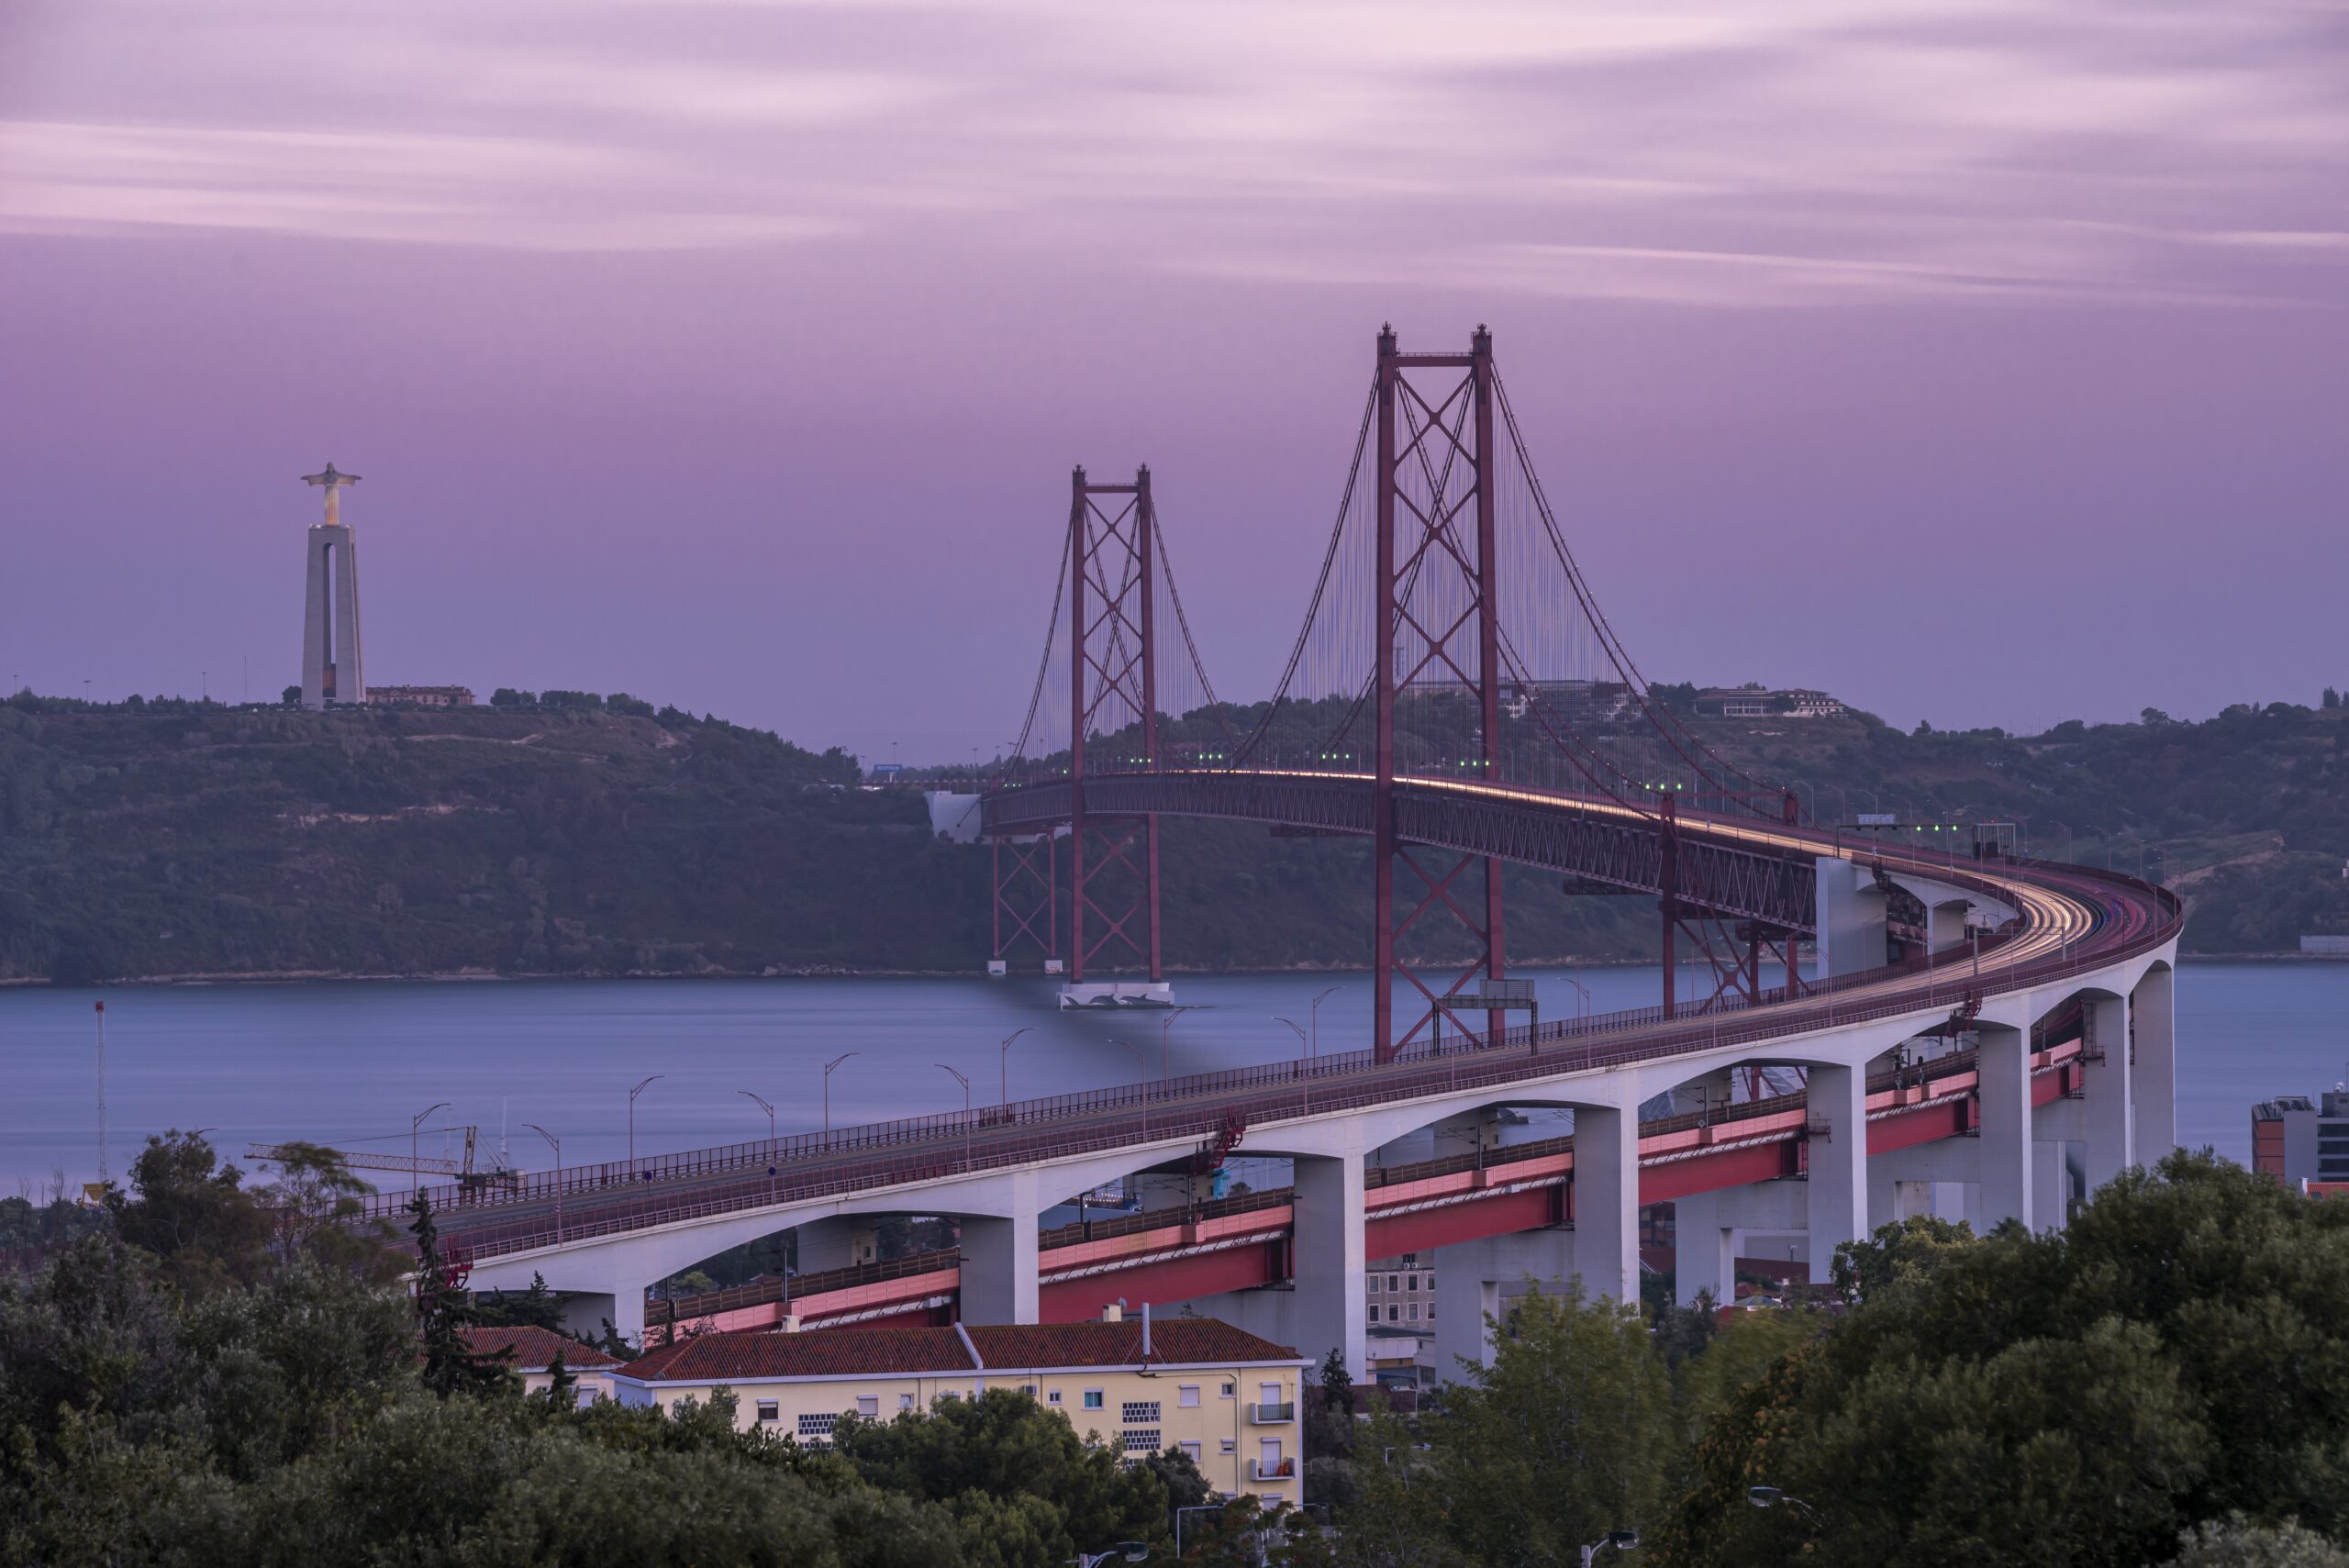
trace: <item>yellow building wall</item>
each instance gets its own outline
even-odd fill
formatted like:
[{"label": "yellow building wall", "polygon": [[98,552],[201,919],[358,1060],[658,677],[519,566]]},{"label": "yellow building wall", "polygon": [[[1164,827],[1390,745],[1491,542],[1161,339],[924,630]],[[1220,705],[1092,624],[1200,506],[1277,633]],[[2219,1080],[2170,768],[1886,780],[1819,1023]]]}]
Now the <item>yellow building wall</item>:
[{"label": "yellow building wall", "polygon": [[[581,1404],[591,1402],[595,1397],[614,1398],[614,1385],[608,1371],[583,1371],[572,1373],[576,1385],[576,1397]],[[525,1394],[541,1393],[551,1385],[551,1372],[540,1369],[524,1369],[521,1373]]]},{"label": "yellow building wall", "polygon": [[[991,1388],[1031,1393],[1045,1407],[1067,1415],[1074,1429],[1135,1459],[1188,1443],[1205,1479],[1219,1493],[1300,1502],[1303,1461],[1297,1408],[1300,1372],[1296,1366],[1214,1369],[1160,1369],[1149,1375],[1124,1369],[1086,1369],[1038,1373],[999,1372],[914,1377],[662,1385],[651,1390],[652,1401],[666,1412],[688,1399],[706,1403],[718,1386],[730,1386],[738,1400],[737,1425],[746,1430],[757,1427],[807,1440],[821,1440],[831,1429],[823,1418],[851,1412],[883,1421],[948,1397],[973,1397]],[[1264,1471],[1267,1441],[1275,1443],[1285,1473]],[[1126,1449],[1127,1434],[1157,1433],[1144,1448]],[[762,1403],[775,1405],[773,1419],[761,1419]],[[1264,1385],[1278,1388],[1277,1400],[1264,1400]],[[1089,1393],[1099,1394],[1099,1408],[1087,1408]],[[1197,1405],[1183,1403],[1194,1388]]]}]

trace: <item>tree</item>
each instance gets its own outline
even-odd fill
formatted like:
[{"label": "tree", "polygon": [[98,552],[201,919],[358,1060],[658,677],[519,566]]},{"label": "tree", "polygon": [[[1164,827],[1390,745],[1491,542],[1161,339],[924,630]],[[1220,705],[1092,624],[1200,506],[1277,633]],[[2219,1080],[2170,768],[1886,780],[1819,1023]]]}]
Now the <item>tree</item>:
[{"label": "tree", "polygon": [[1169,1448],[1144,1459],[1141,1466],[1152,1473],[1165,1488],[1169,1510],[1205,1505],[1215,1494],[1194,1460],[1180,1449]]},{"label": "tree", "polygon": [[1047,1410],[1027,1395],[992,1388],[974,1399],[941,1398],[930,1412],[905,1413],[885,1423],[846,1418],[834,1432],[834,1446],[863,1479],[889,1492],[939,1503],[964,1518],[1017,1517],[1045,1542],[1046,1561],[1057,1562],[1116,1540],[1167,1538],[1167,1489],[1152,1468],[1125,1465],[1111,1449],[1077,1434],[1063,1413]]},{"label": "tree", "polygon": [[252,1289],[218,1293],[181,1315],[175,1336],[189,1375],[191,1402],[201,1409],[207,1448],[226,1474],[245,1482],[328,1447],[415,1385],[416,1326],[397,1295],[305,1255]]},{"label": "tree", "polygon": [[2181,1550],[2166,1568],[2349,1568],[2349,1552],[2291,1519],[2279,1526],[2254,1525],[2237,1511],[2222,1521],[2208,1521],[2180,1536]]},{"label": "tree", "polygon": [[444,1397],[459,1393],[489,1393],[510,1386],[510,1347],[493,1353],[475,1351],[465,1340],[465,1330],[480,1326],[483,1318],[468,1295],[455,1284],[440,1249],[429,1198],[419,1190],[408,1205],[417,1255],[413,1289],[426,1386]]},{"label": "tree", "polygon": [[[2176,1153],[2106,1186],[2065,1232],[2031,1235],[2010,1226],[1980,1241],[1920,1224],[1888,1229],[1839,1258],[1838,1277],[1855,1304],[1829,1333],[1780,1359],[1711,1423],[1697,1451],[1694,1486],[1652,1542],[1652,1560],[1667,1563],[1917,1563],[1967,1560],[2123,1565],[2164,1561],[2188,1525],[2238,1510],[2256,1519],[2296,1516],[2321,1532],[2349,1525],[2349,1208],[2306,1199],[2208,1154]],[[1747,1507],[1745,1488],[1763,1482],[1819,1504],[1814,1512]]]},{"label": "tree", "polygon": [[1867,1240],[1840,1245],[1831,1266],[1831,1280],[1836,1295],[1847,1307],[1903,1284],[1913,1284],[1976,1240],[1970,1224],[1928,1216],[1915,1216],[1877,1229]]},{"label": "tree", "polygon": [[493,690],[490,700],[491,706],[497,708],[510,708],[535,706],[538,700],[535,693],[502,686]]},{"label": "tree", "polygon": [[303,695],[303,688],[296,684],[290,684],[284,688],[281,695],[284,706],[290,707],[299,706]]},{"label": "tree", "polygon": [[173,1130],[150,1138],[131,1164],[129,1195],[110,1191],[107,1201],[122,1240],[156,1256],[162,1276],[193,1298],[257,1279],[266,1268],[273,1224],[268,1213],[244,1190],[242,1171],[218,1161],[202,1133]]},{"label": "tree", "polygon": [[2329,685],[2323,689],[2321,706],[2326,709],[2337,709],[2341,705],[2341,695],[2336,688]]},{"label": "tree", "polygon": [[1608,1533],[1649,1523],[1660,1498],[1675,1429],[1664,1363],[1636,1306],[1583,1296],[1578,1286],[1563,1295],[1531,1287],[1494,1327],[1492,1364],[1463,1363],[1469,1381],[1448,1395],[1445,1421],[1431,1428],[1454,1540],[1473,1562],[1492,1565],[1572,1562],[1581,1545]]},{"label": "tree", "polygon": [[1473,1560],[1464,1555],[1449,1536],[1447,1490],[1432,1459],[1408,1426],[1383,1405],[1372,1410],[1357,1433],[1358,1460],[1354,1467],[1355,1498],[1344,1511],[1337,1548],[1338,1560],[1349,1568],[1469,1568]]},{"label": "tree", "polygon": [[542,1275],[535,1271],[529,1289],[516,1296],[499,1289],[475,1296],[474,1305],[483,1324],[496,1326],[529,1326],[564,1333],[561,1301],[547,1287]]},{"label": "tree", "polygon": [[398,1262],[388,1245],[391,1229],[384,1220],[363,1221],[363,1199],[376,1189],[352,1173],[340,1151],[299,1140],[278,1148],[276,1181],[252,1195],[269,1218],[273,1232],[273,1251],[283,1261],[299,1253],[384,1284],[398,1276]]}]

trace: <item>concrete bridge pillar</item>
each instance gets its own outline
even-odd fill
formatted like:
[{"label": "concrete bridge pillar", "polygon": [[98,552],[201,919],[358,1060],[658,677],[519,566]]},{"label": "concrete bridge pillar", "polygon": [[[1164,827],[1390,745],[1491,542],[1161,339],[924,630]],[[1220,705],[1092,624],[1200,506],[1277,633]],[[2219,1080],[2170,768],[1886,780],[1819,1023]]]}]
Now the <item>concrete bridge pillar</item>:
[{"label": "concrete bridge pillar", "polygon": [[1981,1221],[1987,1229],[2012,1218],[2030,1231],[2041,1228],[2036,1212],[2032,1162],[2034,1151],[2030,1051],[2027,1033],[2018,1029],[1985,1023],[1978,1028],[1978,1099],[1980,1124],[1977,1151]]},{"label": "concrete bridge pillar", "polygon": [[1364,1164],[1360,1153],[1339,1156],[1298,1156],[1293,1161],[1294,1342],[1300,1353],[1320,1360],[1334,1347],[1341,1350],[1357,1383],[1368,1377]]},{"label": "concrete bridge pillar", "polygon": [[796,1264],[800,1273],[818,1273],[841,1268],[878,1256],[873,1220],[863,1217],[835,1216],[807,1221],[794,1229]]},{"label": "concrete bridge pillar", "polygon": [[2132,1139],[2136,1161],[2149,1165],[2177,1148],[2176,1118],[2174,970],[2159,968],[2147,972],[2132,994],[2130,1005],[2133,1027],[2133,1056],[2131,1083],[2134,1111]]},{"label": "concrete bridge pillar", "polygon": [[1038,1215],[1032,1212],[1008,1218],[965,1218],[961,1221],[960,1316],[963,1322],[977,1325],[1033,1324],[1039,1322]]},{"label": "concrete bridge pillar", "polygon": [[1749,1253],[1749,1233],[1781,1236],[1803,1231],[1807,1222],[1809,1191],[1807,1183],[1792,1180],[1770,1180],[1687,1196],[1675,1202],[1675,1296],[1681,1305],[1691,1305],[1699,1290],[1710,1290],[1717,1303],[1727,1305],[1735,1299],[1735,1258]]},{"label": "concrete bridge pillar", "polygon": [[996,1213],[960,1217],[960,1318],[963,1322],[983,1325],[1033,1324],[1039,1322],[1039,1218],[1049,1203],[1041,1197],[1039,1173],[1030,1170],[1009,1173],[996,1189],[999,1201],[988,1203]]},{"label": "concrete bridge pillar", "polygon": [[1820,857],[1815,862],[1816,944],[1818,973],[1828,977],[1883,966],[1887,953],[1887,900],[1865,867],[1839,857]]},{"label": "concrete bridge pillar", "polygon": [[1808,1140],[1808,1224],[1810,1280],[1816,1286],[1830,1284],[1834,1252],[1841,1244],[1864,1239],[1867,1233],[1866,1074],[1864,1067],[1814,1065],[1809,1069],[1809,1116],[1814,1129]]},{"label": "concrete bridge pillar", "polygon": [[[600,1338],[605,1322],[609,1321],[618,1328],[618,1316],[615,1296],[604,1293],[563,1293],[560,1308],[561,1324],[565,1331],[592,1338]],[[641,1339],[641,1309],[640,1306],[637,1336]]]},{"label": "concrete bridge pillar", "polygon": [[2085,1180],[2089,1196],[2137,1162],[2132,1135],[2133,1116],[2129,1004],[2123,997],[2091,997],[2083,1002]]},{"label": "concrete bridge pillar", "polygon": [[1570,1230],[1520,1230],[1508,1236],[1487,1236],[1473,1241],[1456,1241],[1435,1250],[1435,1366],[1437,1377],[1454,1384],[1463,1376],[1462,1361],[1489,1366],[1493,1358],[1493,1333],[1490,1322],[1525,1285],[1533,1285],[1558,1296],[1574,1287],[1575,1235]]},{"label": "concrete bridge pillar", "polygon": [[1640,1264],[1638,1255],[1638,1139],[1636,1112],[1594,1106],[1575,1107],[1572,1201],[1575,1228],[1575,1262],[1586,1296],[1637,1304],[1640,1299]]},{"label": "concrete bridge pillar", "polygon": [[1709,1293],[1715,1303],[1726,1305],[1734,1299],[1734,1263],[1738,1230],[1723,1223],[1721,1195],[1710,1192],[1683,1196],[1675,1202],[1675,1296],[1679,1306],[1693,1306],[1700,1293]]},{"label": "concrete bridge pillar", "polygon": [[2067,1225],[2074,1182],[2072,1167],[2073,1146],[2065,1141],[2040,1140],[2032,1144],[2032,1184],[2034,1223],[2042,1229],[2062,1229]]}]

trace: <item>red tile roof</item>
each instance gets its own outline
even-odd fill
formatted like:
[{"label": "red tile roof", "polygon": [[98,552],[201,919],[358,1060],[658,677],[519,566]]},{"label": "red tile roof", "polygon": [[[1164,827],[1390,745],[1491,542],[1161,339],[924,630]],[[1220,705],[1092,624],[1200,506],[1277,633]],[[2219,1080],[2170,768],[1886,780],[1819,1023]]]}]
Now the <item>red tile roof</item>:
[{"label": "red tile roof", "polygon": [[[794,1333],[758,1331],[705,1334],[652,1351],[622,1369],[626,1376],[650,1381],[700,1384],[764,1378],[959,1373],[979,1371],[953,1328],[818,1329]],[[986,1372],[1140,1365],[1141,1324],[1129,1322],[967,1327]],[[1299,1361],[1297,1352],[1214,1319],[1179,1318],[1152,1325],[1152,1364],[1203,1365]]]},{"label": "red tile roof", "polygon": [[518,1370],[540,1370],[550,1366],[559,1352],[571,1372],[621,1366],[621,1359],[553,1331],[535,1326],[512,1327],[478,1327],[461,1330],[462,1337],[473,1351],[490,1353],[510,1348],[514,1353],[510,1364]]}]

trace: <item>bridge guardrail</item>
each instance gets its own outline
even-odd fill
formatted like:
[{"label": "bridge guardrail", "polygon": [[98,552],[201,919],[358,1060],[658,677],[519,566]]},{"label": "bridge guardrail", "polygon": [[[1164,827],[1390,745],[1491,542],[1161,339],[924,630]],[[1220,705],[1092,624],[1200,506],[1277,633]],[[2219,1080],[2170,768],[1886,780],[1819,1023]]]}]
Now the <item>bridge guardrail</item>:
[{"label": "bridge guardrail", "polygon": [[[966,1111],[943,1112],[767,1140],[755,1140],[526,1175],[511,1184],[486,1191],[452,1185],[424,1189],[437,1208],[465,1212],[580,1194],[599,1194],[666,1179],[773,1170],[781,1178],[790,1163],[905,1145],[959,1143],[967,1134],[1173,1104],[1208,1095],[1252,1090],[1294,1081],[1307,1084],[1378,1067],[1375,1051],[1364,1050],[1033,1098]],[[1513,1027],[1494,1036],[1465,1032],[1452,1038],[1443,1054],[1532,1048],[1549,1042],[1651,1027],[1666,1021],[1659,1006]],[[1765,990],[1757,1002],[1740,996],[1717,997],[1698,1011],[1675,1010],[1675,1018],[1710,1017],[1822,996],[1972,961],[1970,951],[1964,961],[1935,961],[1932,954],[1840,977],[1805,982],[1792,995],[1785,984]],[[378,1194],[363,1201],[366,1218],[390,1218],[406,1208],[409,1193]],[[2010,925],[1983,941],[1981,957],[1990,962],[2021,933]],[[1463,1012],[1478,1010],[1464,1000]]]},{"label": "bridge guardrail", "polygon": [[[478,1259],[674,1223],[886,1187],[930,1182],[1031,1162],[1037,1159],[1212,1137],[1228,1109],[1236,1106],[1255,1124],[1613,1066],[1783,1038],[1965,1004],[1994,973],[1961,967],[1961,976],[1842,1007],[1832,994],[1795,1003],[1766,1021],[1718,1013],[1648,1039],[1562,1049],[1495,1046],[1409,1057],[1319,1087],[1301,1075],[1286,1078],[1297,1089],[1208,1101],[1145,1118],[1142,1113],[1082,1128],[1033,1128],[970,1146],[967,1154],[938,1150],[921,1161],[877,1159],[813,1173],[785,1187],[758,1177],[713,1191],[598,1206],[596,1215],[558,1227],[551,1215],[522,1216],[508,1224],[467,1224],[462,1236]],[[2177,920],[2127,919],[2119,943],[2075,954],[2057,953],[2004,972],[2005,986],[2036,984],[2098,969],[2154,949],[2169,939]],[[2100,906],[2099,919],[2113,920],[2113,906]]]}]

